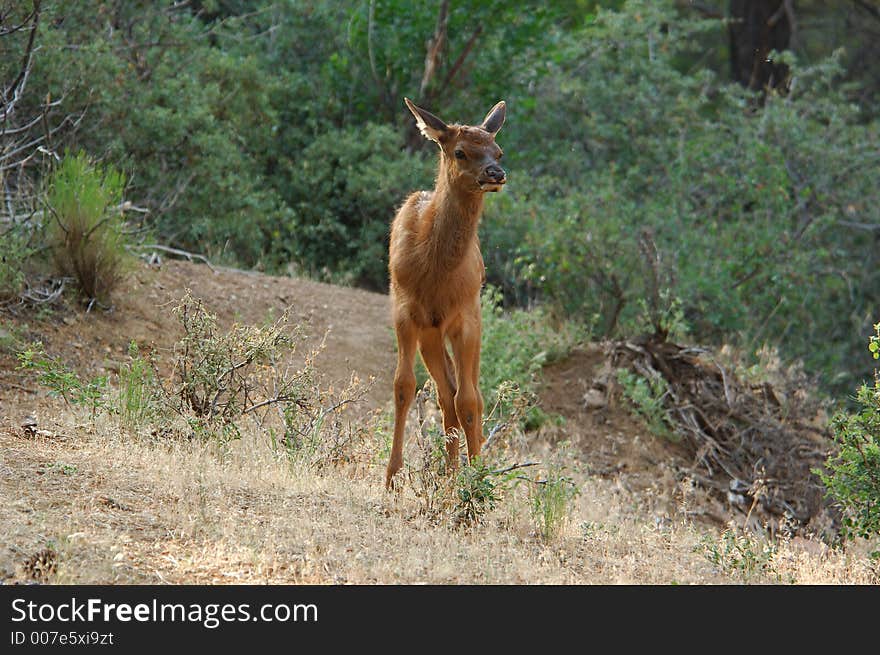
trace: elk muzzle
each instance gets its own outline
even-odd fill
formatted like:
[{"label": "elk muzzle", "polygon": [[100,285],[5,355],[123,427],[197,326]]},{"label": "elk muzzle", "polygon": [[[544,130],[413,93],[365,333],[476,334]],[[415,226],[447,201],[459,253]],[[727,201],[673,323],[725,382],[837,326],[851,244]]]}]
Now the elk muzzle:
[{"label": "elk muzzle", "polygon": [[506,173],[501,167],[496,164],[489,164],[484,170],[479,180],[480,190],[494,192],[500,191],[501,187],[506,183]]}]

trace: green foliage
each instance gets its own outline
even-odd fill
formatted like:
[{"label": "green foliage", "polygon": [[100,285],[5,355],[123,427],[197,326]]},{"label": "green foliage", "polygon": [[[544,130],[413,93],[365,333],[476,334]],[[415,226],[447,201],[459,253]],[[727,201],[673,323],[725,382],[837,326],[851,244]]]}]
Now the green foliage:
[{"label": "green foliage", "polygon": [[388,230],[396,209],[410,192],[420,188],[431,188],[436,162],[433,157],[426,159],[401,153],[399,149],[400,136],[388,127],[369,123],[357,128],[330,131],[315,138],[296,159],[289,162],[284,173],[289,180],[284,196],[293,210],[289,221],[278,224],[273,235],[278,245],[273,255],[280,263],[292,259],[313,276],[358,284],[378,290],[387,289],[387,268]]},{"label": "green foliage", "polygon": [[529,489],[529,499],[532,518],[541,537],[547,541],[553,541],[561,535],[572,513],[574,500],[579,494],[579,490],[571,479],[563,475],[559,470],[551,469],[544,480],[535,481]]},{"label": "green foliage", "polygon": [[[149,210],[148,225],[162,241],[241,266],[293,272],[384,290],[388,222],[408,192],[431,186],[435,146],[417,137],[401,98],[407,94],[450,121],[476,122],[499,97],[508,101],[509,117],[500,136],[511,181],[503,193],[489,199],[480,231],[489,282],[501,291],[506,307],[544,306],[604,337],[653,330],[706,343],[731,343],[748,352],[775,345],[786,359],[802,359],[809,373],[822,373],[824,389],[847,390],[866,372],[855,356],[868,315],[880,300],[880,253],[875,240],[880,208],[875,176],[880,135],[876,107],[865,100],[877,94],[875,45],[863,29],[836,31],[852,23],[856,4],[801,2],[797,13],[822,19],[799,24],[799,57],[784,53],[792,74],[787,95],[751,93],[726,81],[727,26],[675,1],[450,2],[445,44],[433,73],[425,74],[425,45],[437,25],[438,3],[408,3],[401,0],[288,3],[267,1],[177,4],[44,1],[34,70],[16,112],[35,116],[47,97],[64,100],[55,111],[79,122],[65,141],[126,172],[132,202]],[[0,244],[0,294],[14,297],[22,282],[20,263],[30,255],[10,242]],[[0,62],[8,80],[17,75],[17,55]],[[849,51],[828,56],[841,44],[838,33],[846,33]],[[20,35],[0,41],[4,47],[22,40]]]},{"label": "green foliage", "polygon": [[[840,412],[832,418],[831,427],[837,449],[828,458],[825,463],[826,470],[816,470],[827,490],[827,495],[841,507],[843,516],[843,528],[840,534],[844,539],[858,537],[870,538],[880,535],[880,370],[875,370],[873,385],[864,384],[858,389],[856,399],[858,406],[856,413]],[[869,346],[876,345],[880,335],[880,323],[874,325],[875,334],[870,337]],[[872,348],[871,353],[876,356],[877,350]]]},{"label": "green foliage", "polygon": [[680,437],[675,431],[674,426],[668,417],[664,402],[665,397],[668,392],[668,385],[662,377],[655,377],[647,378],[625,369],[617,369],[617,380],[621,386],[623,394],[627,400],[632,411],[643,420],[652,433],[674,442],[680,441]]},{"label": "green foliage", "polygon": [[[834,81],[840,71],[835,59],[793,68],[793,91],[786,97],[769,94],[761,107],[748,92],[717,79],[709,70],[682,69],[691,48],[719,26],[676,15],[669,2],[626,2],[621,12],[602,12],[583,28],[561,36],[554,54],[523,70],[521,88],[535,88],[534,98],[519,100],[516,120],[531,127],[523,136],[511,125],[505,148],[523,161],[526,182],[511,185],[504,206],[487,212],[486,244],[504,244],[510,215],[522,217],[516,244],[509,244],[519,268],[490,271],[509,299],[534,298],[554,303],[569,315],[594,324],[599,334],[620,335],[645,329],[643,299],[666,298],[674,325],[689,327],[691,337],[704,342],[737,342],[749,349],[777,343],[788,358],[802,358],[810,371],[824,371],[829,387],[858,347],[850,336],[863,329],[866,312],[880,300],[880,252],[862,226],[880,222],[873,175],[880,132],[876,123],[864,123]],[[642,245],[644,231],[650,232],[656,251],[649,258]],[[846,349],[816,346],[830,342],[847,344]],[[493,274],[512,276],[500,284]]]},{"label": "green foliage", "polygon": [[456,477],[456,491],[457,501],[453,510],[456,524],[471,525],[478,523],[489,511],[493,510],[500,499],[499,493],[493,472],[483,461],[479,460],[461,468]]},{"label": "green foliage", "polygon": [[98,411],[107,408],[106,395],[108,381],[106,376],[98,376],[85,381],[74,371],[55,358],[48,355],[40,342],[34,342],[18,354],[19,369],[36,372],[38,383],[50,389],[50,394],[62,397],[67,405],[82,405],[89,409],[93,419]]},{"label": "green foliage", "polygon": [[[428,517],[438,521],[446,521],[457,527],[477,525],[500,502],[504,485],[507,481],[502,472],[493,470],[486,459],[480,458],[466,463],[463,457],[457,468],[451,470],[447,457],[447,441],[451,436],[444,435],[440,425],[422,417],[422,409],[434,385],[429,383],[419,391],[416,400],[421,421],[418,426],[418,450],[415,458],[405,460],[406,483],[419,502],[421,512]],[[459,435],[462,445],[464,441],[464,435]]]},{"label": "green foliage", "polygon": [[121,208],[124,178],[114,167],[94,164],[83,151],[75,155],[67,153],[51,175],[47,183],[46,200],[53,219],[49,224],[49,239],[54,248],[53,253],[55,263],[60,273],[76,280],[83,295],[88,299],[106,300],[122,277],[125,257],[124,219]]},{"label": "green foliage", "polygon": [[0,303],[17,298],[22,290],[26,279],[25,270],[26,263],[33,254],[34,249],[30,244],[30,227],[20,224],[14,224],[5,228],[0,228]]},{"label": "green foliage", "polygon": [[123,363],[119,370],[117,408],[120,421],[125,428],[135,432],[143,426],[148,425],[161,416],[162,409],[158,383],[155,372],[148,359],[142,356],[136,342],[131,340],[128,351],[129,361]]},{"label": "green foliage", "polygon": [[659,334],[674,340],[683,340],[690,332],[684,314],[682,298],[673,297],[669,288],[664,286],[654,297],[655,303],[650,303],[644,298],[638,298],[638,304],[640,311],[637,319],[642,327],[636,329],[642,334]]},{"label": "green foliage", "polygon": [[24,330],[20,327],[10,321],[5,320],[0,320],[0,353],[7,354],[15,354],[19,352],[24,344]]},{"label": "green foliage", "polygon": [[780,582],[782,578],[777,571],[775,559],[779,551],[779,544],[775,541],[746,534],[733,528],[723,530],[719,538],[708,536],[703,537],[698,548],[709,561],[725,574],[738,576],[746,582],[758,576],[767,575]]},{"label": "green foliage", "polygon": [[[511,384],[524,395],[536,392],[537,376],[544,365],[562,357],[579,341],[585,338],[585,330],[570,322],[554,321],[548,313],[539,307],[531,310],[517,309],[506,312],[502,308],[500,291],[490,285],[484,290],[482,298],[482,316],[483,330],[481,354],[481,386],[485,390],[485,404],[490,408],[499,403],[502,414],[511,414],[513,410],[512,402],[517,396],[508,396],[504,392]],[[538,408],[533,405],[524,418],[533,425],[543,419]]]}]

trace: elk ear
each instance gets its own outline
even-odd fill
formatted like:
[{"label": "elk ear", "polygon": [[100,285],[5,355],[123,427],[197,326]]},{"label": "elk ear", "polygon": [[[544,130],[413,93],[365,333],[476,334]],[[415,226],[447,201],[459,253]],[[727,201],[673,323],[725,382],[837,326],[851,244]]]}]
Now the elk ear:
[{"label": "elk ear", "polygon": [[408,98],[404,98],[406,105],[416,118],[417,126],[425,137],[439,143],[449,129],[448,125],[442,120],[436,116],[412,103]]},{"label": "elk ear", "polygon": [[485,118],[481,126],[482,128],[494,136],[501,128],[505,120],[506,108],[506,103],[502,100],[497,103],[489,112]]}]

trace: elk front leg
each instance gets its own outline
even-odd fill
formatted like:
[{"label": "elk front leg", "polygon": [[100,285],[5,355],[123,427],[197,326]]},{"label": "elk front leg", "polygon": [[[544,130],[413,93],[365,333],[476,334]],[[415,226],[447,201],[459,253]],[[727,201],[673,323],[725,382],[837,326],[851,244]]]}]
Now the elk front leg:
[{"label": "elk front leg", "polygon": [[479,314],[464,320],[461,330],[451,336],[458,388],[455,397],[455,407],[457,415],[467,439],[469,461],[473,462],[480,453],[484,439],[482,433],[482,414],[483,402],[479,389],[478,380],[481,332]]},{"label": "elk front leg", "polygon": [[457,468],[459,455],[459,435],[461,427],[456,411],[454,401],[457,388],[453,364],[446,350],[443,336],[439,329],[430,329],[422,332],[419,338],[419,346],[422,358],[437,387],[438,401],[442,411],[444,432],[446,439],[447,463],[450,469]]},{"label": "elk front leg", "polygon": [[403,450],[405,425],[408,411],[415,394],[416,381],[414,371],[414,361],[416,349],[417,337],[415,327],[409,322],[399,322],[396,327],[398,346],[398,359],[394,382],[394,405],[395,409],[393,439],[391,453],[386,472],[386,488],[393,488],[392,478],[403,466]]}]

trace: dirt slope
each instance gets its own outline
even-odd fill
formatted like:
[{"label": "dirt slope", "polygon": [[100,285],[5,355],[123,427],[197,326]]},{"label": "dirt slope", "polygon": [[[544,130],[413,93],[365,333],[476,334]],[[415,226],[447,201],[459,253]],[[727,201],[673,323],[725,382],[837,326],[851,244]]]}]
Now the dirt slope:
[{"label": "dirt slope", "polygon": [[[31,321],[21,328],[27,340],[40,340],[49,354],[59,357],[76,370],[93,375],[112,371],[126,357],[129,341],[134,340],[142,347],[169,348],[180,334],[170,310],[189,288],[225,326],[234,322],[258,324],[292,307],[292,321],[301,324],[308,339],[305,345],[317,346],[327,334],[325,349],[315,362],[329,383],[345,382],[353,372],[364,379],[377,378],[367,397],[379,407],[387,400],[395,357],[387,296],[307,280],[262,275],[258,273],[228,269],[211,269],[201,264],[167,260],[159,266],[139,265],[116,295],[112,311],[64,311],[61,317],[38,323]],[[0,362],[0,415],[14,407],[27,407],[29,394],[20,394],[28,385],[14,369],[14,359],[8,354]]]}]

